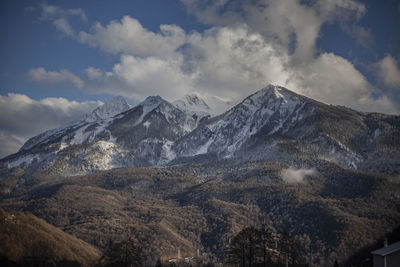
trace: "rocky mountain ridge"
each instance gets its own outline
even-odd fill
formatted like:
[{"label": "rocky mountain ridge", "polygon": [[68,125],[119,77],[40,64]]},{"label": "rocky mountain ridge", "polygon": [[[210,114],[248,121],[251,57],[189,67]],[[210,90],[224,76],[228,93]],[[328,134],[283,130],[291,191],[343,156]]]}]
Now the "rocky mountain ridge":
[{"label": "rocky mountain ridge", "polygon": [[360,112],[343,107],[328,105],[300,95],[280,86],[269,85],[248,97],[221,115],[212,117],[206,112],[210,110],[206,102],[197,94],[186,95],[180,100],[170,103],[158,96],[151,96],[131,109],[122,97],[116,97],[95,110],[83,120],[71,123],[60,128],[48,131],[28,140],[18,153],[0,160],[10,168],[21,167],[31,172],[46,171],[50,174],[68,176],[121,167],[152,166],[183,162],[224,162],[237,163],[257,160],[294,161],[305,159],[331,161],[347,168],[364,170],[395,175],[400,174],[400,116]]}]

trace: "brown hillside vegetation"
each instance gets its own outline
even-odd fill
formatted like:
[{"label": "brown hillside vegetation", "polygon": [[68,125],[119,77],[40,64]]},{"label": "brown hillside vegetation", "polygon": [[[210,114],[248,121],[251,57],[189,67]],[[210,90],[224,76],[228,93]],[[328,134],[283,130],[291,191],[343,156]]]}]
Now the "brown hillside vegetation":
[{"label": "brown hillside vegetation", "polygon": [[89,266],[96,262],[100,255],[98,250],[85,242],[75,237],[65,233],[59,229],[51,225],[31,214],[15,213],[8,213],[0,208],[0,258],[4,261],[14,262],[25,265],[29,262],[38,265],[55,265],[61,262],[85,266]]},{"label": "brown hillside vegetation", "polygon": [[[8,178],[0,179],[0,183],[8,194],[3,194],[0,203],[5,210],[30,212],[65,231],[103,250],[110,240],[117,242],[129,235],[133,237],[136,244],[141,244],[146,266],[153,266],[158,258],[175,258],[179,247],[182,257],[196,256],[198,250],[208,260],[223,262],[227,246],[232,238],[243,229],[250,226],[259,227],[266,225],[278,233],[286,233],[298,243],[302,254],[311,266],[332,266],[336,258],[341,264],[362,247],[369,246],[382,238],[400,225],[400,180],[395,177],[344,169],[334,163],[320,162],[306,163],[254,162],[237,166],[181,165],[141,168],[121,168],[82,176],[63,178],[36,174],[18,187],[10,188]],[[291,168],[315,168],[314,175],[306,176],[301,183],[287,183],[282,180],[281,169]]]}]

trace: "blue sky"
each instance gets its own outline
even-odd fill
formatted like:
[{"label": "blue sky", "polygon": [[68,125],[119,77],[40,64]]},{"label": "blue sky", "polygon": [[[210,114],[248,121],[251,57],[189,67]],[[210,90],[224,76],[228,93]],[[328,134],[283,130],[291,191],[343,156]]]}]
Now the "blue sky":
[{"label": "blue sky", "polygon": [[198,29],[202,30],[206,27],[199,23],[191,16],[186,13],[184,5],[177,1],[154,0],[150,1],[143,0],[127,1],[107,1],[103,0],[95,1],[49,1],[36,4],[32,1],[13,1],[1,1],[0,5],[1,15],[0,19],[2,26],[1,31],[0,56],[6,64],[1,64],[0,94],[4,95],[11,92],[26,94],[36,100],[47,97],[64,97],[68,99],[81,101],[90,100],[107,100],[111,96],[102,94],[87,94],[81,90],[74,90],[68,86],[46,86],[33,82],[28,75],[29,70],[40,66],[50,70],[68,69],[79,75],[87,66],[95,66],[102,69],[112,68],[118,57],[105,54],[101,51],[75,41],[59,30],[50,22],[42,18],[40,4],[54,5],[64,9],[81,9],[87,17],[87,21],[81,21],[76,17],[71,16],[69,22],[78,30],[88,30],[96,21],[107,25],[110,21],[121,19],[124,15],[128,15],[139,20],[148,30],[159,31],[160,24],[177,24],[186,30]]},{"label": "blue sky", "polygon": [[358,110],[400,114],[400,1],[316,0],[303,1],[289,0],[259,0],[249,1],[229,0],[207,1],[194,0],[76,1],[38,1],[0,1],[0,56],[2,60],[0,67],[0,144],[3,148],[0,157],[14,152],[31,136],[78,118],[115,95],[122,95],[133,105],[149,95],[160,95],[168,100],[174,100],[191,91],[196,91],[206,99],[212,96],[234,101],[243,98],[270,83],[282,85],[297,92],[327,103],[348,106]]}]

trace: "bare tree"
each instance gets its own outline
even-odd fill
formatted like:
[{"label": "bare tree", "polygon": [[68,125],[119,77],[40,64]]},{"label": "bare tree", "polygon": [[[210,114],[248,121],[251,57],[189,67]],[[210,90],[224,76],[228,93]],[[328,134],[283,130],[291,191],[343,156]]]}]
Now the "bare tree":
[{"label": "bare tree", "polygon": [[260,230],[260,254],[262,265],[263,266],[265,267],[272,263],[273,259],[277,257],[278,253],[276,249],[276,236],[272,229],[268,227],[264,227],[266,228]]},{"label": "bare tree", "polygon": [[244,229],[235,236],[232,240],[228,250],[226,260],[226,264],[237,266],[238,265],[242,267],[249,266],[247,267],[252,267],[255,262],[257,261],[257,257],[259,248],[260,240],[260,231],[253,227],[249,227]]},{"label": "bare tree", "polygon": [[301,260],[298,246],[294,239],[290,238],[288,234],[277,235],[271,228],[257,229],[253,227],[249,227],[244,229],[235,236],[230,243],[225,259],[225,264],[227,265],[244,267],[263,266],[263,267],[280,265],[283,261],[286,266],[298,264]]}]

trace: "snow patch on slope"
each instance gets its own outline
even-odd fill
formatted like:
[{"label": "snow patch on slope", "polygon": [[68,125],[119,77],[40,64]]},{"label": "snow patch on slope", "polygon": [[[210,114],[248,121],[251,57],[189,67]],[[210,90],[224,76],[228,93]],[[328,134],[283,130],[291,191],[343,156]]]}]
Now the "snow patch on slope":
[{"label": "snow patch on slope", "polygon": [[147,121],[143,123],[143,125],[146,129],[147,131],[148,129],[151,124],[151,122]]},{"label": "snow patch on slope", "polygon": [[158,107],[163,101],[163,99],[159,96],[148,96],[144,101],[137,105],[142,107],[142,113],[140,117],[137,121],[135,125],[138,125],[143,122],[144,117],[149,113]]},{"label": "snow patch on slope", "polygon": [[208,151],[208,149],[214,140],[210,138],[207,142],[198,148],[198,150],[193,153],[193,156],[204,154],[206,154]]},{"label": "snow patch on slope", "polygon": [[29,154],[18,158],[17,160],[12,161],[8,163],[8,168],[10,169],[24,164],[28,165],[32,163],[35,160],[40,160],[40,155],[36,154]]},{"label": "snow patch on slope", "polygon": [[173,142],[168,140],[165,140],[163,146],[162,145],[161,159],[159,163],[160,164],[164,164],[169,162],[176,158],[176,155],[172,149]]},{"label": "snow patch on slope", "polygon": [[195,114],[200,118],[206,116],[210,114],[210,108],[205,101],[201,98],[199,94],[195,93],[191,93],[186,95],[182,98],[175,101],[172,104],[179,109],[183,111],[192,115]]},{"label": "snow patch on slope", "polygon": [[61,135],[71,128],[79,127],[80,124],[82,124],[82,120],[78,120],[80,121],[75,121],[65,124],[67,125],[61,126],[61,127],[46,131],[30,139],[24,144],[20,150],[20,151],[27,150],[28,150],[37,145],[42,143],[46,143],[50,137],[53,137]]}]

